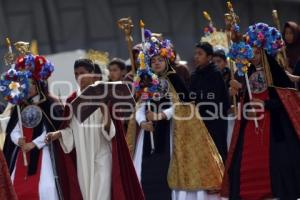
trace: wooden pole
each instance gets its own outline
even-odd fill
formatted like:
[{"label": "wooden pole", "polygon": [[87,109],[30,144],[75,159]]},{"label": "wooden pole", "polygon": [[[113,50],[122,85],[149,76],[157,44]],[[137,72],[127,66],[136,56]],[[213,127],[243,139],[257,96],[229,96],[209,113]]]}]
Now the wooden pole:
[{"label": "wooden pole", "polygon": [[[21,106],[17,105],[17,110],[19,121],[18,120],[20,129],[20,134],[22,138],[24,137],[23,130],[22,120],[21,115],[20,107]],[[27,158],[26,156],[26,152],[23,151],[22,153],[23,153],[24,166],[26,166],[27,168],[28,164]]]},{"label": "wooden pole", "polygon": [[[288,69],[288,64],[287,60],[288,61],[285,47],[282,47],[281,51],[277,54],[277,60],[282,67],[286,70]],[[280,31],[281,31],[280,21],[279,19],[277,10],[273,10],[272,13],[273,21],[275,25],[279,32]],[[283,58],[283,62],[282,60]]]}]

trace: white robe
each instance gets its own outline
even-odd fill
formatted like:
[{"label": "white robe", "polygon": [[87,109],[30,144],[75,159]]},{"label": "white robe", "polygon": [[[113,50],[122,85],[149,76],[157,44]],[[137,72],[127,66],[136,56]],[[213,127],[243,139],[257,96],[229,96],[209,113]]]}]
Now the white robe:
[{"label": "white robe", "polygon": [[62,136],[60,139],[60,143],[65,153],[70,153],[74,148],[76,149],[77,165],[77,174],[79,183],[83,198],[86,200],[111,200],[111,183],[112,161],[111,139],[115,136],[115,128],[112,121],[110,127],[110,132],[108,133],[104,130],[102,114],[99,108],[82,123],[79,122],[73,114],[73,116],[69,125],[65,130],[61,130]]},{"label": "white robe", "polygon": [[[46,132],[45,127],[43,133],[32,141],[37,147],[38,149],[42,149],[42,156],[41,171],[39,183],[39,196],[41,200],[59,200],[56,187],[55,182],[50,154],[49,147],[45,144]],[[10,136],[12,141],[15,145],[18,145],[18,142],[21,137],[21,135],[19,123],[18,122],[16,126],[12,131]],[[16,168],[14,168],[12,175],[12,182],[14,182]],[[18,156],[22,156],[22,154],[18,154]],[[28,187],[30,187],[30,183],[28,183]]]},{"label": "white robe", "polygon": [[[176,190],[172,190],[172,200],[220,200],[221,198],[219,195],[215,194],[209,194],[205,191],[204,190],[192,191]],[[133,162],[134,160],[134,165],[139,179],[141,183],[142,166],[143,150],[144,135],[144,131],[142,128],[139,134],[137,142]],[[139,108],[136,113],[136,120],[139,125],[144,121],[146,121],[146,104],[142,104]],[[169,108],[162,111],[166,116],[169,121],[172,117],[174,112],[173,106]],[[171,127],[170,142],[170,151],[172,157],[172,136],[173,132]],[[171,122],[171,126],[172,128],[172,124]]]}]

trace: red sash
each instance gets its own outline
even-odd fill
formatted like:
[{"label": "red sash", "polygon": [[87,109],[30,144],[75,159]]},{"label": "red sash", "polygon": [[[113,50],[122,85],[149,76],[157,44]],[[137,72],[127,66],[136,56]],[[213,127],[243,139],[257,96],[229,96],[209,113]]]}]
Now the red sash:
[{"label": "red sash", "polygon": [[[271,183],[270,172],[270,151],[270,112],[266,110],[264,113],[256,113],[260,116],[261,115],[265,116],[262,119],[258,120],[259,128],[257,131],[253,120],[249,121],[246,126],[244,134],[244,139],[242,156],[240,172],[240,195],[243,200],[258,200],[272,197]],[[253,94],[253,97],[259,99],[264,100],[268,99],[268,90],[260,94]]]},{"label": "red sash", "polygon": [[[38,162],[38,166],[36,174],[29,176],[27,176],[27,167],[24,166],[23,153],[21,150],[19,150],[16,162],[15,174],[14,183],[13,182],[18,199],[22,199],[39,200],[39,184],[41,169],[42,155],[42,151],[40,152]],[[23,128],[24,137],[27,139],[26,143],[27,141],[28,143],[28,138],[32,138],[33,130],[34,129],[28,128]],[[26,157],[29,164],[30,162],[30,153],[29,151],[26,155]]]},{"label": "red sash", "polygon": [[285,108],[297,134],[299,139],[300,139],[300,97],[300,93],[297,91],[293,89],[280,88],[276,88],[277,94],[278,92],[279,97]]}]

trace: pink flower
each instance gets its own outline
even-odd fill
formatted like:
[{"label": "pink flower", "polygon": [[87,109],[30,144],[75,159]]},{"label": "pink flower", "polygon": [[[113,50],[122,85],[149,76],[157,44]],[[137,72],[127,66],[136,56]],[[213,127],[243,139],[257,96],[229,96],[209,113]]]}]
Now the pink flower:
[{"label": "pink flower", "polygon": [[139,85],[139,83],[137,82],[133,82],[133,86],[136,87],[140,86]]},{"label": "pink flower", "polygon": [[263,34],[264,33],[259,32],[258,35],[258,39],[261,41],[263,41],[265,38]]},{"label": "pink flower", "polygon": [[155,79],[153,79],[152,82],[153,85],[155,85],[159,84],[159,81]]}]

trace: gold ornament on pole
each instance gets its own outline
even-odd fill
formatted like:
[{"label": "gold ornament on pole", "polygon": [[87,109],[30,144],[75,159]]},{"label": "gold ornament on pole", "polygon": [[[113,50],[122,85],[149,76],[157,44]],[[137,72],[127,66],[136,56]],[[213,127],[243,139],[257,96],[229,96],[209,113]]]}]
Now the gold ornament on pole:
[{"label": "gold ornament on pole", "polygon": [[5,42],[7,47],[8,47],[9,50],[4,56],[5,65],[13,65],[15,60],[15,56],[12,51],[11,43],[9,38],[6,38]]},{"label": "gold ornament on pole", "polygon": [[131,70],[132,74],[135,74],[136,68],[134,59],[133,55],[132,48],[133,39],[131,35],[132,34],[133,26],[134,28],[132,21],[130,17],[126,18],[122,18],[119,20],[118,21],[118,26],[125,34],[125,38],[127,42],[128,49],[131,63],[132,68]]},{"label": "gold ornament on pole", "polygon": [[31,53],[30,50],[30,44],[29,42],[19,41],[15,43],[14,44],[15,49],[19,52],[21,56],[24,56]]}]

